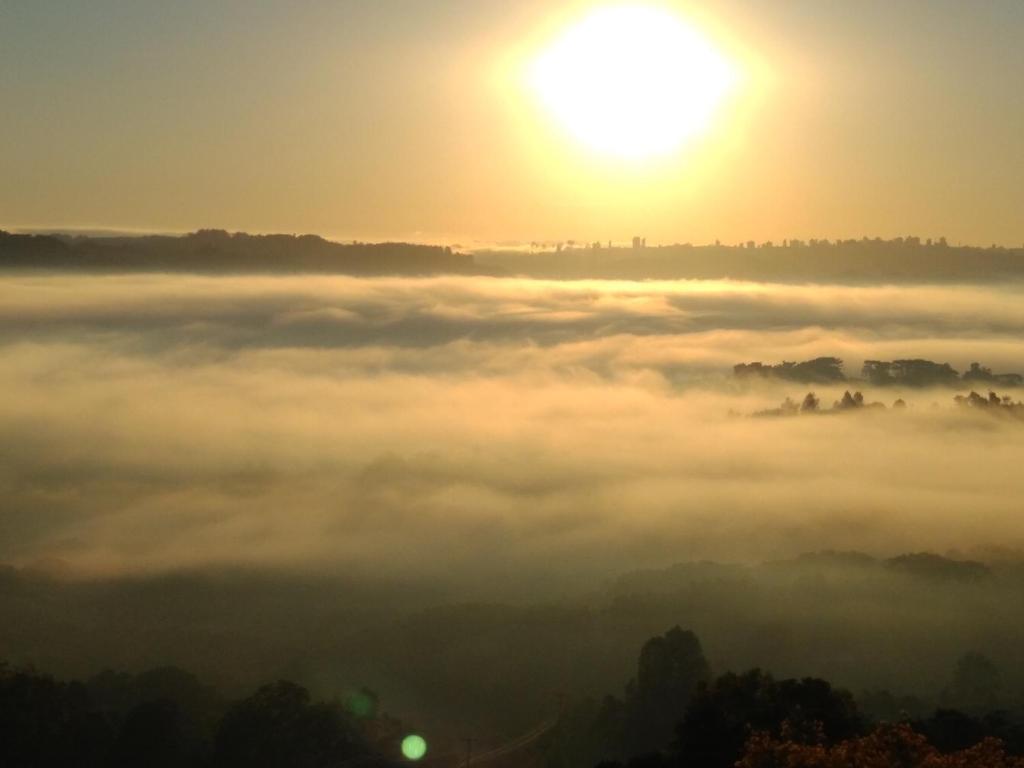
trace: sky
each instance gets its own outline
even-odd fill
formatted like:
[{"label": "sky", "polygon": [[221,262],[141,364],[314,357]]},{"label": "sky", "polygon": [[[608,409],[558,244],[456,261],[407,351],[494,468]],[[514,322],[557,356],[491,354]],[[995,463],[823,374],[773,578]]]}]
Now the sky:
[{"label": "sky", "polygon": [[[633,162],[601,155],[568,135],[525,83],[524,72],[552,42],[602,4],[529,0],[378,0],[368,1],[114,0],[0,0],[0,227],[80,227],[173,232],[212,227],[259,232],[314,232],[341,239],[400,239],[469,244],[557,239],[626,241],[636,233],[655,243],[915,235],[983,245],[1024,243],[1024,89],[1024,5],[1017,0],[911,0],[844,3],[813,0],[646,3],[676,14],[737,69],[738,83],[719,104],[705,131],[668,154]],[[609,45],[609,57],[635,55],[635,40]],[[606,109],[613,115],[651,106],[611,100]],[[666,103],[680,96],[669,87]]]}]

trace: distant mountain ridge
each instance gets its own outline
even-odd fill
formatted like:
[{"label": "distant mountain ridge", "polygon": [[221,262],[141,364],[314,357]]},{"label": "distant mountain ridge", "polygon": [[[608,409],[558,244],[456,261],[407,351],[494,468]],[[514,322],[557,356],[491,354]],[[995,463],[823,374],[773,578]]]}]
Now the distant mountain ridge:
[{"label": "distant mountain ridge", "polygon": [[0,230],[0,269],[35,269],[110,272],[159,271],[209,273],[327,273],[367,275],[479,274],[472,255],[455,252],[449,247],[403,243],[336,243],[314,235],[254,235],[216,230],[202,230],[182,236],[157,235],[100,237],[14,234]]}]

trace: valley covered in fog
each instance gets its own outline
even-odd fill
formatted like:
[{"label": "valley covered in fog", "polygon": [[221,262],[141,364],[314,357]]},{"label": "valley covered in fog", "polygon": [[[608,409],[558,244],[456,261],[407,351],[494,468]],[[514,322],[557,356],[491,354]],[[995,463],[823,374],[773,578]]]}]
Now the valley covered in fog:
[{"label": "valley covered in fog", "polygon": [[[467,721],[496,738],[522,732],[551,710],[554,689],[595,696],[622,689],[642,641],[676,623],[697,631],[715,670],[767,667],[785,675],[820,674],[861,693],[916,696],[922,712],[939,697],[962,653],[984,651],[1015,681],[1024,622],[1003,619],[1019,603],[1023,534],[1018,523],[1024,478],[1016,469],[1024,436],[1020,413],[956,403],[972,390],[1020,401],[1017,379],[964,380],[964,372],[1011,374],[1024,368],[1024,305],[1017,285],[792,285],[726,281],[558,281],[454,275],[427,277],[112,275],[6,273],[0,282],[2,518],[0,599],[12,620],[0,630],[2,656],[69,675],[177,663],[235,691],[280,672],[328,696],[362,684],[381,692],[390,709],[453,734]],[[872,380],[864,360],[946,362],[957,374],[936,382]],[[780,402],[800,403],[809,391],[821,405],[817,414],[779,412]],[[885,408],[841,408],[846,391]],[[794,369],[782,362],[837,358]],[[496,691],[507,704],[479,705]]]},{"label": "valley covered in fog", "polygon": [[1024,768],[1024,98],[1024,2],[684,0],[348,0],[0,2],[0,642],[0,768]]},{"label": "valley covered in fog", "polygon": [[[1001,372],[1024,369],[1024,310],[1017,287],[824,287],[721,282],[566,282],[464,277],[427,278],[116,276],[24,276],[3,278],[0,375],[7,396],[0,408],[6,514],[0,557],[19,566],[46,559],[87,576],[226,564],[342,569],[464,581],[485,594],[542,578],[547,586],[584,583],[598,573],[693,558],[751,561],[838,546],[888,555],[917,549],[970,551],[1021,546],[1015,518],[1023,481],[1011,468],[1024,436],[1022,424],[961,412],[952,399],[973,387],[875,387],[860,378],[863,359],[929,358],[965,371],[974,360]],[[754,421],[743,416],[813,391],[826,407],[849,389],[862,390],[868,401],[908,403],[906,411],[835,420]],[[735,363],[810,359],[835,355],[852,381],[813,383],[732,376]]]}]

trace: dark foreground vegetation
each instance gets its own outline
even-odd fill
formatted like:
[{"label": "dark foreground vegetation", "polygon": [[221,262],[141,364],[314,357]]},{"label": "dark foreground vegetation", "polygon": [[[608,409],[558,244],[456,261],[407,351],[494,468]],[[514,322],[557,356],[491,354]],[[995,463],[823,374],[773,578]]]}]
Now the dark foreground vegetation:
[{"label": "dark foreground vegetation", "polygon": [[162,272],[231,273],[332,273],[362,275],[411,275],[475,272],[473,257],[444,247],[398,243],[335,243],[314,235],[253,235],[215,230],[203,230],[184,236],[96,237],[48,235],[21,235],[0,231],[0,269],[35,269],[101,272],[153,271]]},{"label": "dark foreground vegetation", "polygon": [[192,766],[214,766],[258,768],[339,766],[359,758],[361,764],[386,764],[400,753],[401,724],[376,712],[376,697],[366,689],[353,694],[349,701],[314,701],[306,689],[287,680],[266,684],[247,697],[231,702],[189,673],[173,667],[159,668],[135,675],[107,670],[85,681],[60,681],[31,669],[12,669],[0,664],[0,764],[8,768],[93,766],[170,768]]},{"label": "dark foreground vegetation", "polygon": [[473,737],[475,760],[490,765],[590,768],[600,763],[642,766],[829,766],[930,768],[1018,765],[1002,757],[1023,752],[1024,566],[1009,553],[992,552],[989,561],[918,553],[878,559],[861,553],[822,553],[754,566],[694,562],[624,574],[594,593],[542,604],[523,601],[469,603],[431,588],[253,574],[200,574],[94,581],[65,580],[55,566],[0,572],[0,657],[8,660],[0,679],[0,766],[111,765],[198,766],[353,765],[400,760],[400,737],[414,729],[430,742],[427,764],[456,766],[465,761],[460,739]]},{"label": "dark foreground vegetation", "polygon": [[[555,720],[539,729],[536,738],[512,742],[477,758],[480,765],[535,765],[544,768],[1006,768],[1024,766],[1024,710],[995,709],[1003,693],[993,663],[978,653],[961,657],[944,697],[966,708],[940,707],[927,716],[913,716],[890,695],[876,692],[860,700],[820,678],[779,679],[759,669],[715,675],[695,633],[676,627],[643,643],[635,673],[622,697],[570,698]],[[303,686],[284,680],[262,685],[249,695],[231,701],[184,670],[166,666],[134,675],[106,670],[84,681],[60,681],[36,671],[0,665],[0,766],[108,766],[306,768],[348,765],[393,765],[401,762],[401,742],[407,731],[398,720],[380,713],[377,695],[363,687],[344,698],[316,702]],[[456,766],[464,761],[452,752],[429,758],[427,764]]]},{"label": "dark foreground vegetation", "polygon": [[913,716],[886,700],[887,712],[872,711],[886,696],[875,693],[860,703],[852,694],[818,678],[779,679],[759,669],[713,676],[696,635],[678,627],[643,644],[635,676],[622,697],[578,703],[564,715],[548,744],[548,765],[562,767],[596,764],[604,768],[892,768],[973,768],[1024,765],[1024,711],[984,711],[998,681],[988,660],[974,653],[959,660],[947,697],[967,703],[974,713],[943,707],[926,716]]}]

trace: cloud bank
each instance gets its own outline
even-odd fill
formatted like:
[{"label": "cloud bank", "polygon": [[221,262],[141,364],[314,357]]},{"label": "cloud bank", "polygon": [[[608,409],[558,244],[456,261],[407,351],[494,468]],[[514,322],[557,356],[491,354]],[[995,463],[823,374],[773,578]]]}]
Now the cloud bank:
[{"label": "cloud bank", "polygon": [[[766,560],[812,549],[862,549],[883,555],[915,550],[1024,545],[1018,514],[1024,481],[1014,470],[1024,441],[1022,426],[952,410],[949,391],[864,391],[869,399],[907,398],[908,412],[819,420],[755,420],[738,417],[804,391],[778,382],[737,383],[730,376],[734,362],[837,355],[855,375],[863,358],[929,357],[962,369],[975,359],[1002,370],[1024,370],[1024,305],[1013,290],[1000,288],[787,286],[723,282],[559,282],[482,278],[381,279],[149,276],[83,277],[34,275],[0,279],[0,493],[0,560],[22,564],[57,557],[86,572],[133,572],[228,564],[355,570],[405,578],[462,578],[583,581],[597,574],[688,559]],[[824,403],[843,393],[820,388]]]}]

